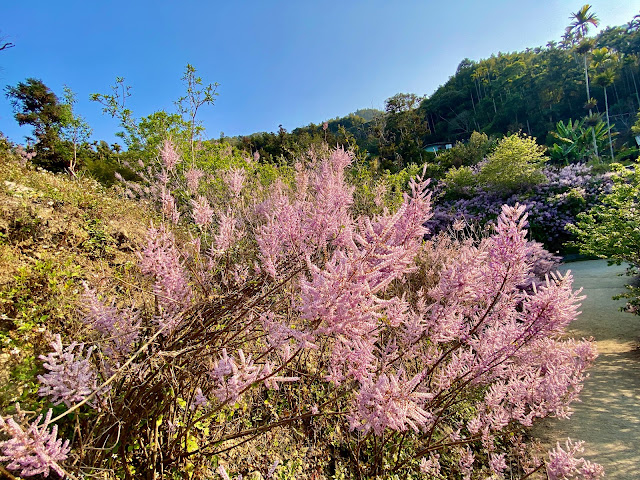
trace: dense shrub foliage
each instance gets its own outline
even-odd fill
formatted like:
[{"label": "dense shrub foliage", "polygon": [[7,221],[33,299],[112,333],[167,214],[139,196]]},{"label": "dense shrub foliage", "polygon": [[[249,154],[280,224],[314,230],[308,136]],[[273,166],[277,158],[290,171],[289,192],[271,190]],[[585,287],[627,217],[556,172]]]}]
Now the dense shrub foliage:
[{"label": "dense shrub foliage", "polygon": [[[630,264],[629,274],[637,275],[637,269],[640,265],[640,234],[638,227],[640,216],[638,210],[640,194],[640,167],[626,168],[616,163],[613,167],[614,173],[612,177],[613,184],[609,193],[601,198],[601,202],[594,206],[589,211],[578,214],[576,222],[568,227],[577,237],[576,244],[582,253],[608,259],[619,264],[623,262]],[[640,315],[640,289],[636,286],[628,286],[629,292],[621,297],[629,300],[627,310]]]},{"label": "dense shrub foliage", "polygon": [[0,444],[6,467],[24,475],[49,472],[137,478],[178,477],[185,472],[197,478],[256,472],[285,479],[292,463],[279,463],[278,441],[262,443],[264,437],[297,443],[304,476],[337,478],[408,477],[480,478],[529,475],[544,469],[550,478],[600,477],[601,467],[575,457],[581,444],[555,448],[545,460],[530,449],[523,429],[546,415],[567,417],[596,351],[590,341],[565,340],[564,330],[575,317],[581,296],[572,289],[571,274],[536,279],[553,265],[539,245],[527,241],[525,205],[503,206],[493,230],[479,236],[459,221],[453,233],[424,240],[432,208],[427,181],[416,177],[396,208],[382,189],[372,194],[377,214],[366,213],[367,200],[355,204],[355,192],[344,173],[354,160],[349,152],[320,150],[299,161],[288,176],[262,183],[250,174],[253,164],[249,158],[208,178],[183,162],[168,141],[161,150],[162,166],[147,171],[143,185],[129,192],[156,203],[166,221],[151,227],[138,253],[139,267],[152,283],[144,302],[129,302],[101,293],[106,286],[86,285],[81,307],[83,327],[67,342],[52,334],[50,354],[44,355],[40,394],[59,407],[32,421],[20,409],[1,420],[8,438]]}]

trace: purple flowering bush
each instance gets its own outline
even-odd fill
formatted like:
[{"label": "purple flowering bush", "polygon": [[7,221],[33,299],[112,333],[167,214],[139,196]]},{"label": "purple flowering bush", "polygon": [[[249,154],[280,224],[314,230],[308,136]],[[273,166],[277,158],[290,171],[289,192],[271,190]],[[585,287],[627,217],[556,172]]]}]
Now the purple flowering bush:
[{"label": "purple flowering bush", "polygon": [[[107,299],[87,285],[82,307],[86,341],[66,346],[57,338],[48,357],[41,395],[69,407],[54,418],[49,412],[43,424],[3,416],[1,426],[8,438],[0,446],[7,468],[25,476],[52,471],[150,479],[187,473],[194,478],[227,478],[259,472],[268,479],[283,473],[278,443],[296,444],[304,476],[366,478],[429,474],[447,478],[526,477],[545,470],[553,478],[602,476],[600,467],[576,458],[580,444],[555,449],[546,460],[529,449],[525,431],[536,419],[551,416],[568,417],[596,351],[591,341],[566,340],[564,331],[577,315],[582,296],[572,288],[572,275],[549,275],[533,289],[526,288],[553,260],[527,238],[528,216],[525,205],[504,206],[498,212],[494,230],[479,236],[466,235],[464,228],[424,240],[433,214],[427,179],[416,177],[398,207],[390,211],[381,203],[377,214],[354,213],[354,188],[344,176],[354,159],[343,149],[315,152],[296,165],[292,177],[252,191],[246,170],[227,170],[219,178],[228,195],[214,196],[193,187],[183,200],[169,189],[179,160],[165,147],[156,190],[166,221],[149,229],[146,242],[139,249],[139,267],[151,283],[144,305],[131,306],[121,299]],[[74,445],[57,440],[56,423],[74,417]]]},{"label": "purple flowering bush", "polygon": [[502,205],[519,203],[525,205],[529,218],[529,228],[532,238],[543,243],[549,250],[560,250],[565,243],[574,237],[565,227],[575,222],[578,214],[588,210],[598,203],[600,197],[610,189],[611,182],[608,175],[594,175],[591,167],[584,164],[574,164],[565,167],[545,166],[541,171],[546,180],[526,190],[513,192],[508,195],[501,195],[494,190],[479,187],[447,196],[447,185],[441,186],[442,194],[434,206],[434,214],[427,224],[428,228],[433,232],[438,232],[446,229],[458,219],[463,219],[468,223],[476,223],[482,225],[495,221],[501,210]]}]

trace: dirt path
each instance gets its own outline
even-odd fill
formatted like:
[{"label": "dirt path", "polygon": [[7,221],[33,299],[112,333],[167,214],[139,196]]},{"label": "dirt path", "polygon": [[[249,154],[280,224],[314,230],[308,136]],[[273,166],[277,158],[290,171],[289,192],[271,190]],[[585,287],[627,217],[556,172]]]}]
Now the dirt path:
[{"label": "dirt path", "polygon": [[612,301],[611,296],[624,291],[624,284],[629,281],[629,277],[616,275],[625,271],[624,267],[608,266],[604,260],[569,263],[561,271],[570,269],[574,276],[574,287],[584,287],[583,294],[588,295],[581,306],[582,314],[572,325],[570,332],[577,338],[593,336],[597,342],[599,356],[592,368],[581,395],[582,403],[575,403],[573,407],[575,412],[570,420],[548,419],[534,427],[534,434],[546,445],[554,445],[558,440],[563,444],[567,437],[585,441],[585,457],[604,466],[607,479],[640,479],[640,354],[637,349],[640,332],[640,317],[619,311],[623,301]]}]

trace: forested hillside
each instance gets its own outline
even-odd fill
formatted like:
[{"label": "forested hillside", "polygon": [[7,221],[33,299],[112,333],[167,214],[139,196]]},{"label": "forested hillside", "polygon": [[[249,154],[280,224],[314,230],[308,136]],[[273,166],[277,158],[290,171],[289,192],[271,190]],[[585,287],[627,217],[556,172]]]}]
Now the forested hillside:
[{"label": "forested hillside", "polygon": [[[608,109],[612,135],[612,148],[618,151],[635,145],[631,133],[640,105],[640,15],[625,25],[606,29],[591,38],[586,35],[590,23],[588,15],[578,16],[560,42],[551,41],[545,46],[512,53],[498,53],[479,61],[463,59],[449,80],[428,97],[411,94],[400,93],[386,100],[384,112],[359,111],[344,117],[295,129],[290,133],[281,128],[278,133],[259,133],[232,139],[235,144],[259,152],[264,158],[293,157],[311,145],[322,141],[353,145],[380,159],[382,165],[393,170],[413,162],[418,164],[426,158],[425,147],[432,143],[466,141],[474,130],[498,137],[520,131],[535,137],[542,143],[550,147],[557,142],[557,135],[552,134],[561,120],[565,124],[583,119],[585,126],[601,124],[601,130],[606,129],[606,113]],[[604,154],[610,153],[608,144]]]},{"label": "forested hillside", "polygon": [[590,42],[573,44],[566,40],[560,43],[550,41],[546,47],[511,53],[499,53],[479,62],[464,59],[451,79],[420,105],[420,111],[430,127],[430,132],[426,137],[427,142],[466,138],[473,129],[498,134],[521,130],[543,140],[559,121],[584,117],[589,111],[585,87],[584,57],[586,53],[591,84],[590,95],[595,101],[592,106],[594,112],[605,114],[604,85],[608,87],[610,117],[622,139],[628,134],[640,104],[638,93],[639,72],[638,55],[640,51],[640,35],[637,21],[626,26],[605,29]]}]

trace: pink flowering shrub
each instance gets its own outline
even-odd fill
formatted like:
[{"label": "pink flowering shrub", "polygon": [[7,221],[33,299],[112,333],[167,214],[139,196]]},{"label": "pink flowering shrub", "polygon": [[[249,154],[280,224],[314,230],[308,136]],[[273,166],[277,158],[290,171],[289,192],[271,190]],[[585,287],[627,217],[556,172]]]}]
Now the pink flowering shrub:
[{"label": "pink flowering shrub", "polygon": [[[353,160],[350,153],[339,148],[296,167],[295,185],[274,181],[261,202],[250,203],[242,195],[247,178],[239,171],[224,174],[231,200],[210,208],[227,213],[211,217],[213,235],[206,228],[192,229],[200,235],[184,243],[165,225],[150,229],[148,240],[139,253],[141,271],[152,281],[148,308],[133,315],[89,294],[88,325],[103,335],[102,359],[108,348],[125,356],[105,370],[95,358],[93,370],[85,370],[90,355],[65,360],[95,393],[94,379],[100,377],[103,400],[110,408],[91,410],[91,398],[81,389],[56,393],[55,402],[82,393],[84,404],[70,408],[87,412],[76,466],[105,468],[132,479],[129,464],[148,478],[189,467],[205,478],[230,477],[219,459],[233,460],[233,474],[249,474],[249,463],[234,455],[236,448],[274,430],[289,429],[316,439],[320,465],[338,461],[328,448],[348,452],[347,475],[357,478],[388,477],[419,472],[449,478],[481,478],[525,475],[546,467],[550,476],[601,475],[598,465],[565,459],[577,452],[554,449],[547,464],[529,453],[521,431],[539,417],[568,416],[596,351],[591,342],[566,340],[563,332],[578,313],[581,292],[573,291],[571,274],[533,281],[535,264],[548,260],[538,245],[527,242],[527,217],[524,206],[504,206],[492,233],[481,237],[443,235],[425,242],[425,223],[432,214],[426,179],[415,178],[398,209],[373,215],[353,214],[353,189],[343,175]],[[256,468],[270,478],[278,464],[268,457]],[[203,219],[204,202],[194,201],[194,218]],[[56,344],[54,357],[74,352]],[[112,340],[121,328],[122,340]]]},{"label": "pink flowering shrub", "polygon": [[96,291],[90,288],[85,283],[85,292],[82,298],[84,307],[82,321],[102,337],[100,343],[103,354],[115,364],[124,362],[137,342],[140,335],[141,320],[137,314],[130,309],[124,310],[119,309],[112,303],[108,305],[98,297]]}]

